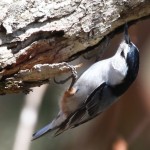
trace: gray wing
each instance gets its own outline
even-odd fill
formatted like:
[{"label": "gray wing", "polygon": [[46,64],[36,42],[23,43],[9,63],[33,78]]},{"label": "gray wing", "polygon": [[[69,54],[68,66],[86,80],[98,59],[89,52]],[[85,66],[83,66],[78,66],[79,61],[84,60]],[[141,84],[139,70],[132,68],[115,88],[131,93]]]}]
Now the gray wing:
[{"label": "gray wing", "polygon": [[92,92],[80,108],[69,116],[61,125],[60,127],[55,134],[55,136],[59,135],[60,134],[69,128],[72,128],[77,127],[77,126],[82,124],[90,120],[99,114],[100,114],[100,112],[99,108],[101,103],[101,99],[103,95],[103,90],[109,86],[104,82],[105,83],[103,83]]}]

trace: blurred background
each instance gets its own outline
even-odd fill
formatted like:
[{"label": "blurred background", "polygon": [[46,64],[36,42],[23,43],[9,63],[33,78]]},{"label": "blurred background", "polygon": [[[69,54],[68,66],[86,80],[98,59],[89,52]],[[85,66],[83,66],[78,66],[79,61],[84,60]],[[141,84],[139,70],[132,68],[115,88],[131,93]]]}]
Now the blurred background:
[{"label": "blurred background", "polygon": [[[28,139],[22,134],[19,138],[20,141],[24,141],[28,140],[31,145],[25,150],[67,150],[65,149],[74,150],[85,150],[83,149],[90,150],[150,150],[150,19],[139,22],[129,28],[129,33],[133,42],[136,44],[140,51],[140,67],[138,76],[136,80],[125,94],[114,104],[105,112],[101,115],[91,121],[76,128],[65,132],[59,136],[53,138],[52,134],[48,134],[37,140],[32,142]],[[13,95],[0,96],[0,150],[17,150],[14,145],[18,135],[19,130],[22,111],[22,108],[26,107],[29,96],[22,94],[13,94]],[[38,92],[34,91],[30,93],[36,95],[30,97],[30,101],[35,101],[43,94],[42,101],[37,104],[39,109],[39,113],[37,123],[36,120],[36,115],[32,122],[32,115],[28,114],[30,115],[25,119],[33,124],[36,122],[36,126],[32,132],[42,127],[51,121],[56,115],[58,111],[58,101],[69,84],[70,82],[65,83],[67,84],[61,85],[51,84],[42,88],[38,88]],[[114,37],[111,41],[106,52],[104,53],[103,58],[109,57],[113,55],[120,42],[122,38],[122,33]],[[83,59],[79,59],[74,63],[79,63],[84,62],[85,68],[94,62],[81,58]],[[80,69],[79,74],[84,71]],[[58,77],[59,80],[63,78]],[[20,150],[24,150],[21,147]]]}]

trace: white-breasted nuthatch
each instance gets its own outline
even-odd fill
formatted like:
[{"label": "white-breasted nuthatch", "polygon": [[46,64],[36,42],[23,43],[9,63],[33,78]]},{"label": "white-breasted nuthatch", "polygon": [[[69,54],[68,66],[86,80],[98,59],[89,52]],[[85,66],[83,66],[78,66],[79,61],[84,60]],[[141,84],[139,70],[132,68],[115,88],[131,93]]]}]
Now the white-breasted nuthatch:
[{"label": "white-breasted nuthatch", "polygon": [[129,87],[135,79],[137,75],[139,67],[139,51],[137,47],[131,42],[128,33],[128,28],[126,24],[124,34],[124,40],[120,44],[118,49],[116,53],[113,57],[98,62],[94,64],[82,74],[78,80],[74,84],[71,88],[65,92],[63,97],[60,101],[60,111],[57,116],[53,121],[43,128],[33,134],[33,140],[34,140],[51,131],[56,130],[55,136],[70,128],[73,128],[86,122],[92,119],[101,113],[105,110],[123,94]]}]

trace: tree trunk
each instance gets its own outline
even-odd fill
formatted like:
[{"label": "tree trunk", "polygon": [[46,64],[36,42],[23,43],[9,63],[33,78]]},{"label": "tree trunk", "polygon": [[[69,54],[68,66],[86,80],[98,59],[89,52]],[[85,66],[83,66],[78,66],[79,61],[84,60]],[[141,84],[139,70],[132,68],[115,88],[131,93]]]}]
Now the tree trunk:
[{"label": "tree trunk", "polygon": [[91,50],[99,46],[100,43],[103,38],[122,25],[126,22],[137,20],[150,15],[150,0],[106,0],[108,1],[100,0],[57,0],[53,1],[43,0],[34,1],[20,0],[13,2],[5,2],[5,0],[1,0],[0,3],[0,69],[0,94],[14,93],[22,91],[26,92],[30,91],[30,88],[36,86],[49,82],[49,79],[54,77],[54,76],[63,72],[68,72],[70,68],[65,62],[72,56],[78,53],[85,52],[90,49]]}]

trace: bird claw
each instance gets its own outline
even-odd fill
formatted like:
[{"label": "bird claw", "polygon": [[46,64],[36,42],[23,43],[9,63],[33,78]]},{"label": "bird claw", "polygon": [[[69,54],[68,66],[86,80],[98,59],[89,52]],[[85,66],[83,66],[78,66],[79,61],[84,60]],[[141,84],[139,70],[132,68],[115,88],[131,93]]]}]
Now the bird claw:
[{"label": "bird claw", "polygon": [[63,80],[57,81],[55,77],[54,78],[54,83],[59,84],[63,84],[67,82],[68,80],[72,78],[72,75]]},{"label": "bird claw", "polygon": [[80,55],[73,55],[75,56],[72,56],[66,61],[69,62],[76,60],[78,58],[79,58]]},{"label": "bird claw", "polygon": [[57,84],[64,84],[65,83],[72,78],[72,81],[68,90],[72,90],[71,89],[76,81],[78,76],[77,77],[77,72],[75,67],[71,65],[70,65],[67,63],[64,64],[71,69],[71,71],[72,75],[63,80],[57,81],[54,77],[54,82]]}]

